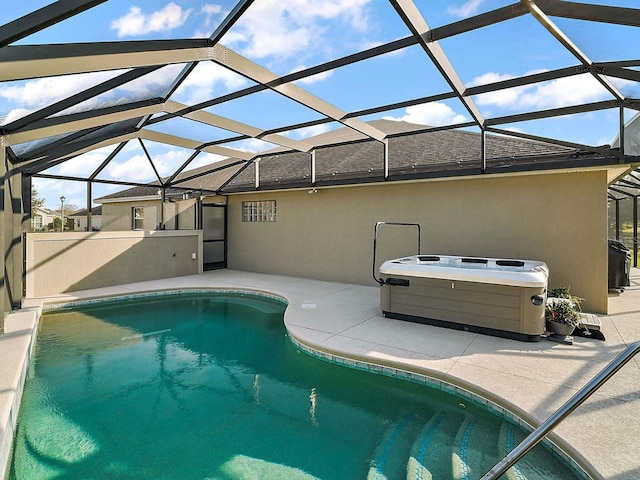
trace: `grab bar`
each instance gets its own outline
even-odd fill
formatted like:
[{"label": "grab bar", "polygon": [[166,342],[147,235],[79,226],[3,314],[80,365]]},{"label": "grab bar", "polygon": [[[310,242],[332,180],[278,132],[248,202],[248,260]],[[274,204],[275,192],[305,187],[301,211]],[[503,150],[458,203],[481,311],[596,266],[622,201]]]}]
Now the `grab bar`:
[{"label": "grab bar", "polygon": [[620,369],[634,357],[640,350],[640,340],[630,345],[613,360],[544,422],[483,476],[479,480],[493,480],[503,474],[549,434],[552,429],[569,415]]},{"label": "grab bar", "polygon": [[421,254],[420,253],[421,243],[421,238],[420,225],[416,223],[409,223],[387,222],[376,222],[374,229],[373,252],[373,257],[372,272],[374,280],[380,285],[384,285],[384,280],[380,279],[376,276],[376,261],[377,239],[378,227],[381,225],[406,226],[413,226],[417,227],[417,255]]}]

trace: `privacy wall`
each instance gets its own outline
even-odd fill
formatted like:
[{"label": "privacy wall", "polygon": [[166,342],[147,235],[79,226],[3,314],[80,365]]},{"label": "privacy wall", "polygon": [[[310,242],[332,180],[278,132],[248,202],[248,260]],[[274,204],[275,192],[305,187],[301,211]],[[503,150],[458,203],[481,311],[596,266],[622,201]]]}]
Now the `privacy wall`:
[{"label": "privacy wall", "polygon": [[[545,261],[550,269],[549,288],[565,286],[584,299],[583,305],[586,310],[604,313],[607,309],[607,171],[538,173],[518,176],[495,176],[330,188],[231,195],[228,200],[228,267],[234,269],[375,286],[372,269],[372,248],[375,225],[377,221],[420,223],[422,236],[421,253],[529,259]],[[416,228],[382,226],[378,241],[378,264],[387,259],[416,253]],[[243,201],[276,200],[276,222],[251,222],[242,220]]]},{"label": "privacy wall", "polygon": [[26,275],[25,280],[27,297],[38,297],[68,292],[185,275],[202,273],[202,231],[168,231],[146,232],[139,231],[78,233],[31,233],[26,236]]}]

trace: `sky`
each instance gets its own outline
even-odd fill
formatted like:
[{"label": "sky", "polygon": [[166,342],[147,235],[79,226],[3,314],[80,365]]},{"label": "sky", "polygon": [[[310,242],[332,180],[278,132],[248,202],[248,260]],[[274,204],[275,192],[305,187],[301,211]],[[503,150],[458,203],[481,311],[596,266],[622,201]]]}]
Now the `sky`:
[{"label": "sky", "polygon": [[[256,0],[236,25],[223,38],[220,43],[280,76],[410,35],[406,27],[387,0]],[[235,3],[231,1],[163,0],[112,0],[21,40],[18,44],[35,44],[209,37]],[[528,14],[506,22],[441,40],[440,45],[466,87],[577,65],[578,61]],[[419,46],[415,46],[334,70],[297,82],[298,86],[348,112],[445,92],[450,89]],[[484,117],[496,117],[612,99],[610,94],[590,74],[583,75],[472,97]],[[4,124],[123,72],[117,71],[0,83],[0,124]],[[616,108],[591,113],[504,125],[500,128],[595,146],[612,143],[617,134],[619,113]],[[639,35],[636,28],[557,18],[552,19],[591,61],[636,60]],[[319,114],[269,90],[252,96],[210,107],[207,111],[261,128],[270,129],[320,118]],[[251,86],[253,82],[212,63],[200,63],[171,99],[188,105]],[[361,118],[366,121],[381,118],[435,126],[455,124],[472,120],[468,112],[457,99],[408,107]],[[155,96],[164,92],[184,65],[171,65],[76,107],[81,110]],[[414,0],[430,29],[513,3],[512,0]],[[156,177],[138,141],[132,141],[98,177],[139,182],[153,181]],[[86,183],[35,178],[34,186],[49,208],[60,208],[60,196],[65,195],[67,205],[86,206]],[[155,124],[149,129],[194,138],[203,142],[230,137],[234,134],[183,119]],[[160,175],[169,175],[191,155],[190,150],[144,141]],[[83,155],[46,172],[60,175],[85,176],[92,172],[112,151],[115,145]],[[50,3],[44,0],[3,4],[3,17],[7,22]],[[341,126],[335,123],[284,133],[293,139],[302,139]],[[626,96],[638,98],[638,83],[610,78],[611,82]],[[269,143],[252,140],[229,145],[240,150],[259,151],[274,147]],[[123,188],[119,186],[94,184],[93,199]],[[200,154],[189,169],[221,160],[219,155]],[[636,0],[592,1],[585,2],[637,7]],[[636,112],[625,109],[626,120]]]}]

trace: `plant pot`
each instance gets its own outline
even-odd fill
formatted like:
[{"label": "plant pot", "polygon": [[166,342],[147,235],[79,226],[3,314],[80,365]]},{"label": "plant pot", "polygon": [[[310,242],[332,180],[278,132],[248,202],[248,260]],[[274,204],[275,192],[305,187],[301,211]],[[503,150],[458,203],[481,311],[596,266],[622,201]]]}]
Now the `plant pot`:
[{"label": "plant pot", "polygon": [[551,321],[547,321],[548,326],[551,331],[555,334],[564,336],[571,335],[576,327],[568,324]]}]

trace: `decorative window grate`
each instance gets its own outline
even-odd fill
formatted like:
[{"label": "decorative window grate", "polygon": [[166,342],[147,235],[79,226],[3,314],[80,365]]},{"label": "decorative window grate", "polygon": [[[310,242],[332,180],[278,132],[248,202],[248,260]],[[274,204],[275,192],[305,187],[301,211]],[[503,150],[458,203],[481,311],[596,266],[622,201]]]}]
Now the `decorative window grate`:
[{"label": "decorative window grate", "polygon": [[265,200],[263,201],[248,201],[242,202],[242,222],[276,222],[276,200]]}]

